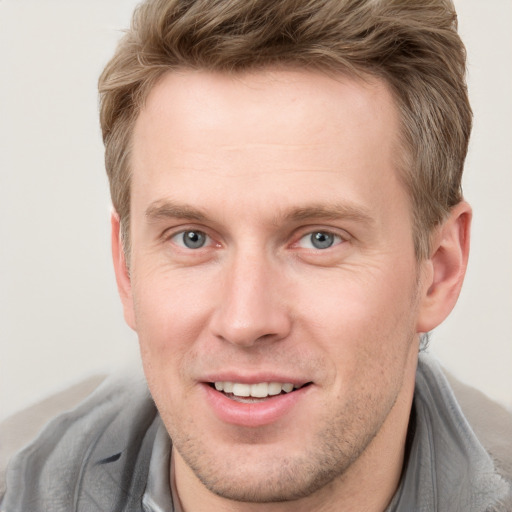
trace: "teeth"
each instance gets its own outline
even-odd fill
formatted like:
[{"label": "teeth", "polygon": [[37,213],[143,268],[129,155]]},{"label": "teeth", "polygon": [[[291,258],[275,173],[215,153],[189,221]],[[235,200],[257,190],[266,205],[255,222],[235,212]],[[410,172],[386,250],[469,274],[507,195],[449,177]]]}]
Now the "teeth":
[{"label": "teeth", "polygon": [[301,387],[300,385],[295,385],[291,383],[281,383],[275,382],[265,383],[265,382],[253,384],[235,383],[233,382],[223,381],[221,382],[215,382],[214,384],[216,391],[222,391],[226,393],[231,393],[236,396],[241,397],[265,398],[269,396],[274,396],[280,394],[283,390],[286,394]]},{"label": "teeth", "polygon": [[247,384],[238,383],[234,383],[232,392],[235,396],[246,397],[251,396],[251,385]]},{"label": "teeth", "polygon": [[274,396],[280,394],[282,390],[282,386],[281,384],[276,382],[273,382],[268,384],[268,393],[270,396]]},{"label": "teeth", "polygon": [[268,384],[266,383],[259,383],[257,384],[252,384],[250,387],[250,396],[260,398],[264,398],[268,396]]}]

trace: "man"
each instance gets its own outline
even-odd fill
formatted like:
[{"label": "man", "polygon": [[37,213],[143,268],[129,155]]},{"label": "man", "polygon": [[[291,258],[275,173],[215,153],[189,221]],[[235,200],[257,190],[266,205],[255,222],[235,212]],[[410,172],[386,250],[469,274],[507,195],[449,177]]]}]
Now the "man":
[{"label": "man", "polygon": [[465,421],[437,364],[419,351],[426,334],[444,320],[457,300],[468,259],[471,210],[461,195],[460,182],[472,120],[464,79],[464,49],[456,31],[455,14],[449,2],[341,2],[337,0],[255,2],[156,0],[139,6],[132,25],[100,79],[101,118],[113,204],[112,241],[115,271],[127,323],[137,332],[150,399],[142,383],[108,382],[81,406],[52,423],[37,442],[19,455],[10,469],[4,510],[289,511],[510,510],[510,487]]}]

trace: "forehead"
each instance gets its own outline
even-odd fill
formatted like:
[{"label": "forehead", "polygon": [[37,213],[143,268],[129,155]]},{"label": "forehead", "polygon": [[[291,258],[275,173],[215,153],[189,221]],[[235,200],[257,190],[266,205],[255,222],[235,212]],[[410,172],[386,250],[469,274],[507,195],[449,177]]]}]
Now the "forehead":
[{"label": "forehead", "polygon": [[233,75],[187,70],[166,74],[150,93],[135,125],[133,141],[132,164],[133,173],[132,190],[138,191],[140,201],[148,202],[181,195],[195,199],[194,190],[205,187],[217,189],[221,197],[226,186],[244,188],[267,199],[282,190],[294,191],[296,196],[310,196],[311,202],[322,203],[331,181],[346,190],[350,201],[356,201],[368,191],[377,191],[384,179],[396,180],[395,164],[399,127],[396,105],[385,83],[376,79],[365,81],[341,75],[333,77],[317,72],[286,70],[267,70]]},{"label": "forehead", "polygon": [[[392,136],[398,126],[395,103],[385,82],[374,77],[367,76],[365,80],[341,74],[331,75],[314,71],[269,69],[250,72],[227,73],[187,70],[170,72],[163,76],[150,92],[135,125],[135,140],[143,137],[148,126],[157,123],[166,124],[168,128],[174,128],[173,135],[177,143],[188,143],[190,134],[204,133],[210,136],[203,141],[204,146],[212,142],[211,138],[219,129],[235,126],[251,128],[251,134],[237,130],[231,131],[230,140],[247,143],[248,134],[257,142],[275,142],[275,133],[269,132],[269,126],[285,128],[279,137],[285,142],[288,136],[299,142],[300,135],[311,139],[311,132],[316,132],[315,140],[321,140],[328,130],[336,130],[347,139],[352,134],[359,136],[350,121],[365,127],[369,137],[385,125],[385,133]],[[309,131],[300,133],[293,128],[300,126],[307,115]],[[219,137],[223,146],[227,143],[224,132]]]}]

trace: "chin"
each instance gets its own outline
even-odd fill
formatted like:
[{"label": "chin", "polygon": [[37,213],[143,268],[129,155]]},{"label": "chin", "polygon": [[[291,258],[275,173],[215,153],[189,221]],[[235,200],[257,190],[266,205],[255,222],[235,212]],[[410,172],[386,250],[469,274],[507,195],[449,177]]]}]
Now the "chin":
[{"label": "chin", "polygon": [[[358,444],[340,443],[335,432],[324,431],[323,435],[309,441],[310,448],[306,448],[303,441],[293,449],[282,445],[278,448],[272,444],[263,445],[258,443],[250,446],[233,446],[229,449],[219,449],[215,454],[204,446],[199,451],[197,443],[190,440],[181,447],[180,454],[195,475],[209,491],[216,495],[231,501],[253,503],[267,503],[293,501],[311,496],[341,477],[371,441],[373,435],[361,436]],[[193,450],[187,449],[194,446]]]}]

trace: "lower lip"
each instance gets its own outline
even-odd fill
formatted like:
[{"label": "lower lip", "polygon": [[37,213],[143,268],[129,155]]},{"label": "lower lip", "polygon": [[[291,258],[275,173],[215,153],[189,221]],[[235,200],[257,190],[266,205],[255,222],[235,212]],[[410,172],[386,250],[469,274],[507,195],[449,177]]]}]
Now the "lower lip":
[{"label": "lower lip", "polygon": [[235,425],[247,427],[258,427],[267,425],[273,423],[287,415],[290,411],[307,392],[312,385],[309,385],[286,394],[276,395],[260,401],[252,403],[243,403],[232,400],[216,390],[207,384],[202,384],[205,391],[207,400],[217,417],[223,422]]}]

